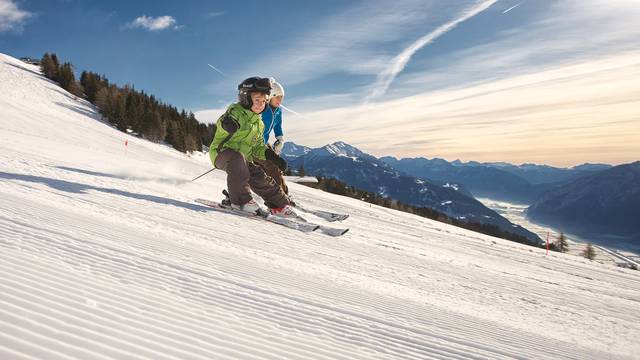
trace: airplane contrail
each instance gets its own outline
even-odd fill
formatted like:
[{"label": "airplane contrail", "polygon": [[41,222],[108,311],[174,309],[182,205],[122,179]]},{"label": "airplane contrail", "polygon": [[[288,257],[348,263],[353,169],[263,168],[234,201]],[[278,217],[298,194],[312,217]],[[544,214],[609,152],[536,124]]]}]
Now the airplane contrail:
[{"label": "airplane contrail", "polygon": [[442,25],[419,39],[405,49],[393,59],[391,63],[384,71],[379,74],[376,82],[369,96],[369,99],[384,95],[391,84],[396,77],[405,67],[408,62],[415,53],[426,45],[431,43],[441,36],[453,29],[459,24],[484,11],[499,0],[487,0],[467,10],[463,15],[456,19]]},{"label": "airplane contrail", "polygon": [[502,14],[504,14],[516,8],[522,4],[522,2],[519,3],[509,8],[502,12]]},{"label": "airplane contrail", "polygon": [[288,108],[281,104],[280,106],[284,109],[296,115],[303,117],[305,117],[305,116],[289,108]]},{"label": "airplane contrail", "polygon": [[222,75],[225,75],[222,71],[210,64],[207,65]]}]

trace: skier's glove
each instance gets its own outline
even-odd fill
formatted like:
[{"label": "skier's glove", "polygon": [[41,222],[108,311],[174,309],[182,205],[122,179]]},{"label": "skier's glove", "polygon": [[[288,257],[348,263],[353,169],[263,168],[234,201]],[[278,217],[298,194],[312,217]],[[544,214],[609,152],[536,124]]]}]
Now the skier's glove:
[{"label": "skier's glove", "polygon": [[230,134],[233,134],[239,129],[240,125],[236,119],[235,119],[229,115],[225,115],[221,121],[222,128]]},{"label": "skier's glove", "polygon": [[284,144],[284,140],[283,136],[278,136],[277,135],[276,140],[273,145],[273,148],[276,154],[280,155]]},{"label": "skier's glove", "polygon": [[270,161],[276,165],[280,170],[284,172],[286,170],[287,166],[287,162],[281,157],[272,149],[268,146],[265,152],[266,159]]}]

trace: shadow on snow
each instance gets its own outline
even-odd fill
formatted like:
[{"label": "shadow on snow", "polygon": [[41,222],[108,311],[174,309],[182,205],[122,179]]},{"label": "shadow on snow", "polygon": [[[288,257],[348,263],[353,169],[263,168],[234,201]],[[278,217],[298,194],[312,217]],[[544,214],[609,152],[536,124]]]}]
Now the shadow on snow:
[{"label": "shadow on snow", "polygon": [[[92,190],[96,191],[130,198],[139,200],[143,200],[163,205],[170,205],[196,211],[208,211],[214,210],[203,205],[199,205],[163,197],[153,195],[134,193],[116,189],[102,187],[61,180],[38,176],[3,172],[0,171],[0,179],[14,180],[27,182],[44,184],[53,189],[76,194],[86,194],[88,190]],[[73,169],[77,171],[93,175],[112,177],[117,177],[113,175],[99,173],[95,173],[83,170]]]}]

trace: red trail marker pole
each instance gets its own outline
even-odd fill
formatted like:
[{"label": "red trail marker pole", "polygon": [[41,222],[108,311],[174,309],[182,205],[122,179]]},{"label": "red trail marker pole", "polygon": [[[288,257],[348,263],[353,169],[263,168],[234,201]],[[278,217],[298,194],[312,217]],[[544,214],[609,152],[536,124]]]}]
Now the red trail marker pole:
[{"label": "red trail marker pole", "polygon": [[546,256],[548,256],[549,252],[549,232],[547,232],[546,245]]}]

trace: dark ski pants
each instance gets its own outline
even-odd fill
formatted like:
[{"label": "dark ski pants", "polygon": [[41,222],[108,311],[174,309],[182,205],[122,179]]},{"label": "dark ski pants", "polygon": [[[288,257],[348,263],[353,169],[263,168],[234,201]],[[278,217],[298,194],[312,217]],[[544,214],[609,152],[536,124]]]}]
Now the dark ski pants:
[{"label": "dark ski pants", "polygon": [[255,160],[254,162],[264,169],[266,174],[273,179],[278,186],[280,186],[283,192],[288,195],[288,188],[284,180],[282,172],[277,165],[272,162],[268,160]]},{"label": "dark ski pants", "polygon": [[248,202],[252,199],[251,190],[264,199],[267,206],[274,207],[283,207],[290,204],[288,197],[281,188],[272,178],[265,174],[263,168],[251,162],[247,162],[242,154],[234,150],[226,149],[218,154],[215,163],[216,168],[223,170],[227,173],[227,187],[232,204],[242,205]]}]

